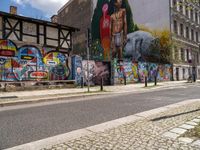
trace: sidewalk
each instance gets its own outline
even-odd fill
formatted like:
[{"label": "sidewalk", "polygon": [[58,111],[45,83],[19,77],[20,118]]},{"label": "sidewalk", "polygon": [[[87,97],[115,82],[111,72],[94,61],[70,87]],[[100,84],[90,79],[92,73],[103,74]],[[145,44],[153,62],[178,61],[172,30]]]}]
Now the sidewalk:
[{"label": "sidewalk", "polygon": [[[64,134],[19,146],[12,148],[7,150],[98,150],[163,150],[200,150],[200,140],[194,141],[189,142],[181,137],[182,131],[185,131],[189,124],[197,124],[197,122],[200,122],[200,119],[193,119],[196,118],[200,118],[200,99],[196,99],[194,100],[190,100],[156,109],[144,112],[123,118],[104,123],[90,127],[74,131]],[[187,124],[184,126],[181,124]]]},{"label": "sidewalk", "polygon": [[83,88],[55,89],[42,90],[28,91],[7,92],[1,92],[0,95],[0,106],[6,106],[18,104],[30,103],[34,103],[44,101],[56,100],[61,99],[89,96],[111,94],[131,92],[140,92],[156,90],[170,88],[177,88],[177,86],[183,86],[187,84],[186,81],[171,81],[169,82],[159,82],[157,85],[159,86],[154,86],[154,83],[148,83],[148,87],[144,89],[144,83],[133,84],[125,85],[105,86],[104,87],[104,92],[100,92],[100,88],[99,86],[93,87],[90,88],[90,93],[87,93],[87,87]]}]

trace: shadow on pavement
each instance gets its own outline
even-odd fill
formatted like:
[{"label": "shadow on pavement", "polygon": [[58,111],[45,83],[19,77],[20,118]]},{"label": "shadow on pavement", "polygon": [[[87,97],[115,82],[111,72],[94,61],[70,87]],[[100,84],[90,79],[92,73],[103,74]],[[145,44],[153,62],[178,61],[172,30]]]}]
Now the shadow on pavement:
[{"label": "shadow on pavement", "polygon": [[151,121],[157,121],[170,118],[179,116],[191,113],[195,112],[200,111],[200,108],[195,110],[190,111],[177,114],[164,116],[152,119]]}]

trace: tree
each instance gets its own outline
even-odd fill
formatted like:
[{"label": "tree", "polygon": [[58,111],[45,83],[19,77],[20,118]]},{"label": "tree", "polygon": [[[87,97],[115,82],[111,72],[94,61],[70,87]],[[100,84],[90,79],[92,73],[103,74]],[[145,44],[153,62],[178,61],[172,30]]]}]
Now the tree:
[{"label": "tree", "polygon": [[171,34],[169,30],[168,29],[158,30],[159,29],[152,30],[147,27],[143,26],[140,26],[139,29],[143,31],[149,32],[157,39],[158,43],[156,45],[152,45],[151,49],[158,52],[156,53],[159,53],[160,61],[160,62],[165,63],[172,63],[174,61],[172,57],[172,48],[173,48],[175,44],[172,40],[171,38]]}]

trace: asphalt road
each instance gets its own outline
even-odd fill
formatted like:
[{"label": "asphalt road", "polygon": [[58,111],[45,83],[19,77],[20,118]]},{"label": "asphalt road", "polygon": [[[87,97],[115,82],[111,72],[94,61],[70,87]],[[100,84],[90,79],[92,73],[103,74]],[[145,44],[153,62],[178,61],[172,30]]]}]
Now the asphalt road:
[{"label": "asphalt road", "polygon": [[49,137],[90,126],[127,116],[137,113],[149,110],[163,106],[171,104],[190,99],[195,99],[200,98],[200,85],[196,84],[197,85],[186,85],[185,87],[181,86],[181,87],[174,89],[169,89],[157,91],[142,93],[127,93],[122,95],[104,96],[100,96],[97,98],[88,98],[80,99],[80,101],[70,102],[61,101],[59,102],[44,103],[33,105],[29,105],[17,106],[5,108],[0,108],[0,149],[4,149]]}]

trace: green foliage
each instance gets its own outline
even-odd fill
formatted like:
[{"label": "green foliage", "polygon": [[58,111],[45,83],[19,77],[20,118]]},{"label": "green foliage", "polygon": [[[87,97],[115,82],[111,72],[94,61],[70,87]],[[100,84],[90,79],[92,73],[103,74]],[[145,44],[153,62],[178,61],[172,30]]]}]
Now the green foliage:
[{"label": "green foliage", "polygon": [[155,45],[152,45],[151,49],[155,49],[153,50],[158,52],[160,56],[159,57],[160,60],[158,60],[162,63],[171,63],[173,62],[172,55],[172,49],[174,45],[174,44],[171,39],[171,34],[169,30],[168,29],[158,30],[157,29],[153,30],[150,29],[144,26],[140,26],[140,30],[145,31],[150,33],[157,39],[158,39],[159,43],[158,41]]},{"label": "green foliage", "polygon": [[137,24],[135,24],[134,29],[134,31],[139,31],[139,26],[138,28]]},{"label": "green foliage", "polygon": [[103,49],[101,45],[100,40],[96,40],[94,41],[93,41],[91,49],[91,58],[95,60],[103,60],[104,59],[103,56]]},{"label": "green foliage", "polygon": [[126,11],[127,25],[127,33],[131,33],[135,31],[137,31],[138,27],[137,29],[137,25],[134,24],[132,12],[131,8],[129,4],[128,0],[125,0],[125,7]]}]

